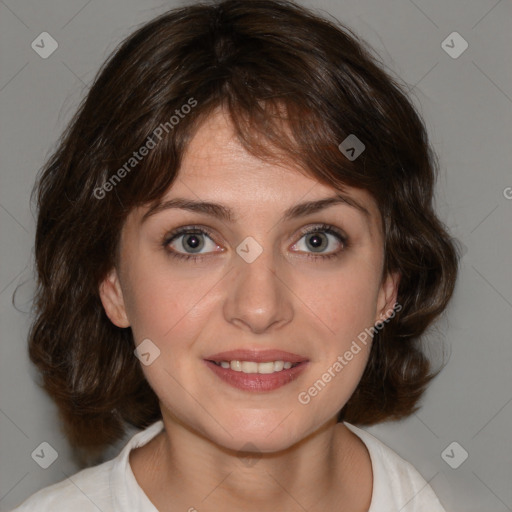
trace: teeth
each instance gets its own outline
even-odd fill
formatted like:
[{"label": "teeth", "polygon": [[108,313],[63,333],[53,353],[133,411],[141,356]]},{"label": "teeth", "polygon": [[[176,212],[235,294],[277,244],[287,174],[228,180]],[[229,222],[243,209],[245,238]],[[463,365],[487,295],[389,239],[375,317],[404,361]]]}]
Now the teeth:
[{"label": "teeth", "polygon": [[255,362],[250,362],[245,361],[241,362],[241,369],[243,373],[259,373],[259,364]]},{"label": "teeth", "polygon": [[275,361],[274,364],[274,371],[281,371],[284,367],[284,362],[282,361]]},{"label": "teeth", "polygon": [[[261,363],[258,363],[257,368],[258,373],[263,374],[269,374],[274,372],[274,368],[275,364],[274,362],[265,362]],[[247,363],[243,363],[244,366]],[[255,363],[250,363],[253,364]]]},{"label": "teeth", "polygon": [[235,371],[241,372],[242,370],[242,366],[240,361],[231,361],[230,366],[231,369]]},{"label": "teeth", "polygon": [[232,360],[234,361],[222,361],[217,364],[226,369],[230,368],[231,370],[239,372],[248,373],[270,374],[276,372],[282,371],[284,369],[289,369],[293,366],[291,362],[285,362],[281,360],[277,361],[260,362]]}]

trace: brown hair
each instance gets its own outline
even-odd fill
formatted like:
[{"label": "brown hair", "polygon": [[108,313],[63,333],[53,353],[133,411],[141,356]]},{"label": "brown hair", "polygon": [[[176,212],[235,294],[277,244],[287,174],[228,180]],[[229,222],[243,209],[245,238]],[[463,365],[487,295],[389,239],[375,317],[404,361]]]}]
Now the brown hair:
[{"label": "brown hair", "polygon": [[[99,298],[98,285],[115,264],[119,237],[126,216],[135,206],[148,205],[160,199],[176,178],[184,150],[202,120],[220,106],[228,110],[240,141],[247,150],[258,157],[291,160],[322,183],[341,189],[345,184],[365,189],[376,199],[382,217],[385,240],[385,274],[398,270],[401,276],[397,299],[402,309],[375,335],[369,361],[356,391],[339,414],[339,419],[364,426],[414,413],[427,384],[436,375],[420,344],[420,336],[445,308],[454,290],[458,264],[457,246],[433,211],[433,192],[438,164],[429,144],[423,122],[402,87],[358,37],[340,23],[331,22],[286,0],[228,0],[218,3],[202,3],[171,10],[139,28],[118,47],[101,68],[91,88],[60,140],[57,148],[42,170],[35,189],[39,211],[35,246],[38,280],[34,321],[29,334],[29,355],[42,374],[44,388],[56,400],[66,434],[73,446],[93,449],[121,439],[128,424],[142,429],[161,417],[158,400],[142,374],[130,329],[118,328],[108,320]],[[353,161],[340,151],[339,144],[352,133],[366,146],[362,154]],[[134,151],[154,143],[144,158],[134,160]]]}]

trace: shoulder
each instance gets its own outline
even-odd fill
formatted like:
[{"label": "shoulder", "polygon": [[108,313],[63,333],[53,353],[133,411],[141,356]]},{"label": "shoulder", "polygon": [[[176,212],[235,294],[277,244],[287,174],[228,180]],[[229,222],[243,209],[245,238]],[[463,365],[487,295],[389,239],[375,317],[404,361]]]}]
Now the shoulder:
[{"label": "shoulder", "polygon": [[163,422],[160,420],[134,435],[116,457],[101,464],[84,469],[62,481],[42,489],[32,495],[10,512],[67,512],[71,511],[84,512],[113,512],[132,509],[137,510],[154,510],[150,502],[137,485],[129,464],[129,455],[132,449],[145,445],[163,429]]},{"label": "shoulder", "polygon": [[114,460],[111,460],[97,466],[85,469],[57,483],[44,488],[33,494],[10,512],[68,512],[73,509],[85,512],[96,512],[100,510],[107,512],[111,511],[111,501],[109,483],[109,478]]},{"label": "shoulder", "polygon": [[431,487],[413,465],[402,458],[384,443],[368,432],[351,424],[344,422],[347,427],[363,441],[367,448],[371,458],[373,474],[373,487],[372,500],[369,512],[388,512],[399,510],[403,512],[446,512]]}]

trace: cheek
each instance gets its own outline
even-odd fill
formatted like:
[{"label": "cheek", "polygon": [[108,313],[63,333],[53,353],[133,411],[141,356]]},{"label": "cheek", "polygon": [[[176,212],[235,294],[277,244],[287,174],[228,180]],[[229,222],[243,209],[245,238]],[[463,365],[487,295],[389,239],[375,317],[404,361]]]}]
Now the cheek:
[{"label": "cheek", "polygon": [[349,342],[366,328],[372,326],[374,322],[377,303],[379,277],[377,268],[372,265],[348,265],[340,269],[332,272],[327,275],[311,275],[297,286],[297,294],[326,330],[338,343]]},{"label": "cheek", "polygon": [[318,421],[325,421],[341,410],[355,390],[360,381],[367,363],[371,347],[371,328],[374,324],[378,283],[378,273],[369,271],[369,267],[356,269],[348,269],[332,274],[329,279],[317,280],[319,286],[312,288],[303,288],[301,293],[307,297],[305,311],[312,310],[319,329],[323,329],[323,333],[317,337],[316,361],[311,370],[311,376],[296,396],[299,409],[305,415]]},{"label": "cheek", "polygon": [[218,276],[214,276],[205,272],[201,274],[201,278],[194,278],[188,273],[180,272],[178,267],[166,261],[160,261],[154,258],[147,263],[141,258],[130,270],[129,280],[130,284],[130,291],[125,302],[135,340],[149,338],[153,340],[160,346],[174,339],[189,339],[193,340],[200,331],[201,323],[198,319],[203,314],[211,299]]}]

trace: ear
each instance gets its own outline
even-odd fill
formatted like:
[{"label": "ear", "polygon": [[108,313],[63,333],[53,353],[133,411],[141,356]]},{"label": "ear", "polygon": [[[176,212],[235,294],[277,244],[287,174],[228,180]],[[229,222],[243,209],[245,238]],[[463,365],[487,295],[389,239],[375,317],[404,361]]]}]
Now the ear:
[{"label": "ear", "polygon": [[386,276],[381,285],[378,296],[377,307],[377,316],[374,323],[382,322],[389,318],[393,312],[396,301],[397,301],[398,289],[401,276],[399,272],[394,272]]},{"label": "ear", "polygon": [[122,328],[129,327],[130,323],[127,316],[125,306],[124,299],[116,269],[114,268],[104,279],[100,284],[99,289],[100,298],[107,315],[114,325]]}]

